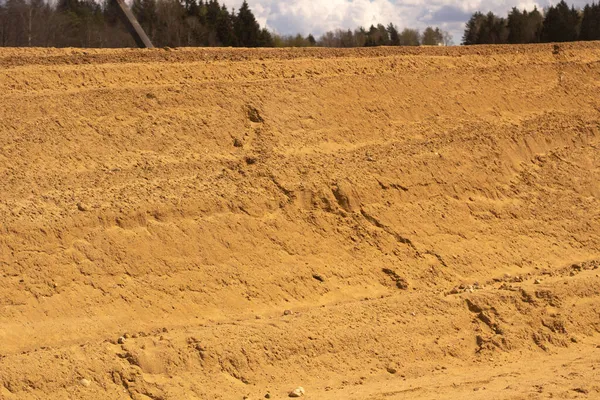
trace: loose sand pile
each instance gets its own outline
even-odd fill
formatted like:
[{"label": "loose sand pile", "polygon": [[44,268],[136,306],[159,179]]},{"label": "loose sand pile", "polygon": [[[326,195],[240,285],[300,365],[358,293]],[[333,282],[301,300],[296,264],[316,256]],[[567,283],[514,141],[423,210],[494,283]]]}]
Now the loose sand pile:
[{"label": "loose sand pile", "polygon": [[290,391],[302,385],[307,399],[501,399],[600,398],[600,131],[600,42],[583,44],[429,49],[316,50],[93,50],[1,49],[0,63],[0,399],[237,399],[286,398]]}]

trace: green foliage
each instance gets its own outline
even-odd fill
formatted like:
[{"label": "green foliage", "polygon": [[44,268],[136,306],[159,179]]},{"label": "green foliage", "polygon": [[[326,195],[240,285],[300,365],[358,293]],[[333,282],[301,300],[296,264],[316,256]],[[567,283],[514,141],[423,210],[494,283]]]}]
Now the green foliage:
[{"label": "green foliage", "polygon": [[538,7],[534,7],[534,10],[528,13],[527,24],[527,32],[526,39],[525,43],[536,43],[540,42],[542,29],[544,18],[543,16],[537,8]]},{"label": "green foliage", "polygon": [[[389,33],[386,27],[381,24],[376,25],[378,26],[371,25],[368,32],[365,37],[365,46],[384,46],[390,44],[390,38]],[[347,45],[341,47],[354,47],[354,40],[349,39]],[[348,31],[348,37],[352,37],[353,35],[351,31]]]},{"label": "green foliage", "polygon": [[600,4],[593,3],[592,5],[588,5],[584,8],[579,39],[582,40],[600,40]]},{"label": "green foliage", "polygon": [[[313,35],[304,36],[300,35],[283,36],[275,34],[260,26],[245,0],[239,10],[229,10],[217,0],[133,0],[131,8],[149,37],[157,47],[195,46],[296,47],[320,46],[335,47],[448,45],[452,42],[450,35],[436,27],[427,27],[422,34],[417,30],[408,28],[401,30],[393,24],[383,25],[372,25],[367,29],[361,27],[353,31],[340,29],[324,33],[317,41]],[[111,47],[130,47],[135,45],[118,18],[119,14],[112,0],[53,0],[0,0],[0,46]],[[462,41],[464,45],[483,44],[558,42],[581,40],[600,40],[600,4],[593,3],[580,10],[571,7],[564,0],[546,9],[544,15],[535,8],[530,11],[513,8],[505,19],[492,13],[475,12],[466,24]]]},{"label": "green foliage", "polygon": [[509,35],[509,33],[506,20],[497,16],[491,12],[486,15],[476,11],[467,23],[463,38],[463,45],[486,44],[498,44],[507,43]]},{"label": "green foliage", "polygon": [[220,11],[217,15],[217,17],[214,27],[215,25],[216,36],[218,40],[219,45],[228,47],[231,46],[243,45],[241,42],[235,27],[236,19],[234,13],[229,13],[225,5],[223,5]]},{"label": "green foliage", "polygon": [[400,37],[400,45],[403,46],[418,46],[421,44],[421,40],[419,31],[414,29],[405,28],[401,33],[399,39]]},{"label": "green foliage", "polygon": [[146,32],[150,38],[154,38],[158,23],[159,19],[158,20],[157,7],[156,0],[134,0],[132,6],[132,11],[136,16],[139,22],[144,28]]},{"label": "green foliage", "polygon": [[542,33],[542,41],[547,42],[566,42],[578,40],[578,29],[580,22],[579,12],[574,8],[569,8],[567,3],[563,0],[555,6],[552,6],[547,10],[543,24]]},{"label": "green foliage", "polygon": [[422,45],[426,45],[435,46],[444,44],[444,36],[441,30],[438,28],[433,29],[432,27],[427,27],[423,33],[422,38]]},{"label": "green foliage", "polygon": [[265,28],[264,28],[259,31],[257,46],[260,47],[274,47],[274,39],[272,34]]},{"label": "green foliage", "polygon": [[497,17],[491,13],[485,15],[480,12],[474,13],[466,24],[462,42],[464,45],[509,43],[513,44],[547,42],[566,42],[580,40],[600,40],[600,4],[593,3],[584,7],[583,11],[573,7],[569,7],[565,0],[561,0],[557,5],[548,7],[543,15],[536,7],[530,12],[513,8],[509,13],[507,19]]},{"label": "green foliage", "polygon": [[400,44],[400,36],[397,28],[394,24],[390,23],[387,27],[387,30],[389,34],[390,41],[390,45],[395,46],[399,46]]},{"label": "green foliage", "polygon": [[283,35],[273,34],[273,47],[311,47],[316,45],[316,41],[313,35],[309,35],[304,38],[301,34],[293,35]]},{"label": "green foliage", "polygon": [[484,15],[480,12],[475,12],[471,17],[467,23],[465,31],[463,36],[462,43],[465,45],[472,45],[479,44],[479,38],[482,25],[485,23],[486,19]]},{"label": "green foliage", "polygon": [[243,47],[258,47],[259,43],[260,27],[249,7],[248,2],[245,0],[242,5],[234,22],[234,29],[239,45]]},{"label": "green foliage", "polygon": [[[0,0],[0,46],[25,46],[30,45],[63,47],[67,46],[82,47],[129,47],[135,45],[119,19],[119,12],[113,0],[103,0],[103,4],[95,0],[59,0],[55,3],[50,0],[6,0],[6,5]],[[198,46],[244,46],[251,47],[266,46],[271,47],[275,45],[272,34],[267,29],[261,29],[247,3],[244,2],[237,15],[215,0],[133,0],[130,8],[156,47]]]},{"label": "green foliage", "polygon": [[[396,26],[390,23],[386,26],[379,24],[377,26],[371,25],[367,31],[363,26],[354,31],[348,30],[339,30],[326,32],[317,43],[319,46],[328,47],[352,47],[393,46],[418,46],[422,44],[422,36],[419,31],[415,29],[405,28],[400,32]],[[449,33],[438,28],[431,28],[432,37],[431,41],[436,45],[450,45],[453,39]]]}]

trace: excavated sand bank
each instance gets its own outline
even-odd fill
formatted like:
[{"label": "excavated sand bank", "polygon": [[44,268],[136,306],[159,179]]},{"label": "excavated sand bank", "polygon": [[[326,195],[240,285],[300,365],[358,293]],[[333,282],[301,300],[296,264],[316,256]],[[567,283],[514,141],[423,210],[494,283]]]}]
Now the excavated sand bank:
[{"label": "excavated sand bank", "polygon": [[600,42],[552,45],[428,49],[294,50],[168,49],[150,50],[0,49],[0,399],[240,399],[283,398],[298,385],[306,388],[306,399],[491,399],[600,398],[600,141]]}]

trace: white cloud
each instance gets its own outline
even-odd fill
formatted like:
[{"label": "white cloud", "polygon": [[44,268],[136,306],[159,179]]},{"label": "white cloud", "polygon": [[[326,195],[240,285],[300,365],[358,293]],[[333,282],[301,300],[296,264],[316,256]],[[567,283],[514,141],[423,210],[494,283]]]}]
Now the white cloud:
[{"label": "white cloud", "polygon": [[[439,26],[452,32],[455,42],[459,43],[464,25],[471,13],[478,11],[486,12],[492,11],[503,16],[514,6],[530,9],[536,6],[540,9],[559,0],[541,0],[537,1],[525,0],[434,0],[430,1],[420,0],[330,0],[326,1],[304,0],[248,0],[250,6],[261,25],[282,34],[293,34],[300,33],[304,35],[311,33],[318,36],[329,30],[339,29],[354,29],[360,26],[368,27],[372,24],[382,23],[386,25],[391,22],[402,28],[408,27],[422,29],[429,25]],[[243,0],[223,0],[228,7],[239,8]],[[580,7],[593,0],[573,0],[568,2]]]}]

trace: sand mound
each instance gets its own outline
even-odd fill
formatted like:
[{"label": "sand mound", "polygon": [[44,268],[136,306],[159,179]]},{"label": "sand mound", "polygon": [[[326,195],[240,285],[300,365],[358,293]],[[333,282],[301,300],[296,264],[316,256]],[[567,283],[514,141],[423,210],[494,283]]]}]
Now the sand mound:
[{"label": "sand mound", "polygon": [[117,50],[0,49],[0,396],[8,399],[67,398],[202,399],[283,398],[298,385],[306,388],[306,398],[383,399],[529,398],[600,396],[600,371],[591,368],[600,361],[600,147],[600,43],[559,45],[511,46],[436,49],[308,50],[209,50],[205,49]]}]

